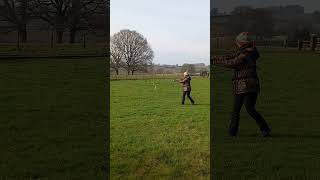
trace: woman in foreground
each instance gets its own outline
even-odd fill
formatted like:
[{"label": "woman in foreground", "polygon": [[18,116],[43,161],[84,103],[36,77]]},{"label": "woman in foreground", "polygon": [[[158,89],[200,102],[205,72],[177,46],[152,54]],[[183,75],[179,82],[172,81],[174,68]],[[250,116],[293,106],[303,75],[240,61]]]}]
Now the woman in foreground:
[{"label": "woman in foreground", "polygon": [[255,120],[259,127],[264,138],[270,136],[270,129],[268,125],[262,116],[257,112],[255,107],[258,95],[260,91],[260,86],[259,81],[256,70],[256,62],[259,57],[259,53],[254,44],[253,39],[248,32],[244,32],[239,34],[236,38],[236,44],[238,48],[238,52],[232,55],[217,57],[215,56],[213,59],[214,64],[222,66],[228,68],[234,69],[233,83],[234,95],[234,102],[232,115],[229,128],[229,134],[232,136],[236,136],[238,132],[239,126],[240,111],[243,105],[244,104],[249,115]]},{"label": "woman in foreground", "polygon": [[186,104],[185,103],[185,97],[187,94],[187,96],[193,105],[195,104],[195,103],[191,96],[190,97],[191,91],[191,78],[188,72],[184,72],[183,77],[180,81],[180,84],[181,82],[183,88],[182,101],[182,105]]}]

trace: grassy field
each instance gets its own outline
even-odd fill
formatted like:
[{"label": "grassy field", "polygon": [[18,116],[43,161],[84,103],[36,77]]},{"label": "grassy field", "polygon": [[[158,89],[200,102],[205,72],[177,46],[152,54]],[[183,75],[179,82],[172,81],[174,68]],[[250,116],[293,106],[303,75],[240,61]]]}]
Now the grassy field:
[{"label": "grassy field", "polygon": [[179,84],[169,79],[147,80],[125,80],[111,81],[111,175],[112,179],[209,179],[209,160],[210,156],[209,143],[209,100],[209,90],[210,86],[208,78],[194,78],[192,81],[193,89],[192,96],[198,105],[191,105],[187,98],[186,105],[181,105],[181,97],[182,89]]},{"label": "grassy field", "polygon": [[[105,58],[97,59],[49,59],[0,61],[0,171],[0,179],[37,179],[41,180],[70,179],[106,179],[105,147],[106,129],[106,90],[105,85],[106,79]],[[259,111],[271,125],[273,137],[267,139],[261,138],[256,124],[245,112],[244,107],[241,116],[239,137],[234,138],[228,137],[227,130],[232,106],[231,79],[232,72],[219,68],[215,68],[213,84],[214,110],[212,114],[214,121],[214,168],[213,173],[218,180],[303,179],[319,179],[320,158],[319,154],[320,150],[320,113],[318,105],[320,87],[318,71],[320,54],[279,51],[264,51],[258,63],[262,89],[257,105]],[[205,78],[194,78],[192,95],[198,105],[191,106],[187,99],[187,105],[180,105],[181,86],[169,79],[129,80],[121,80],[111,81],[111,175],[113,179],[209,179],[209,113],[209,93],[210,81]]]},{"label": "grassy field", "polygon": [[320,150],[320,113],[318,103],[320,96],[319,70],[320,64],[320,55],[318,54],[278,51],[261,52],[262,56],[258,63],[259,69],[259,75],[262,86],[262,91],[258,99],[257,108],[271,126],[272,130],[272,137],[267,139],[261,138],[260,134],[255,121],[248,116],[244,107],[241,115],[239,136],[234,138],[228,137],[227,132],[232,106],[231,71],[227,71],[221,68],[215,68],[214,73],[214,87],[213,91],[215,111],[212,114],[214,122],[214,145],[213,150],[214,162],[214,175],[217,180],[238,179],[254,180],[257,179],[320,179],[320,158],[319,154]]},{"label": "grassy field", "polygon": [[106,98],[106,89],[105,85],[106,79],[106,61],[103,57],[99,59],[42,59],[36,60],[28,59],[22,60],[0,61],[0,147],[0,179],[16,180],[25,179],[31,180],[98,179],[106,179],[106,164],[105,160],[106,150]]}]

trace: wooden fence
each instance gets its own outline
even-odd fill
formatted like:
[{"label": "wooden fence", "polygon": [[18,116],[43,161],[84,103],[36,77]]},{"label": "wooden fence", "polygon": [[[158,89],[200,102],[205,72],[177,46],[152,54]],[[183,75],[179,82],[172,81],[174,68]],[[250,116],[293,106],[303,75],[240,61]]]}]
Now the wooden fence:
[{"label": "wooden fence", "polygon": [[313,39],[309,40],[311,41],[302,41],[300,49],[306,50],[317,51],[317,52],[320,51],[320,38],[315,38]]},{"label": "wooden fence", "polygon": [[316,51],[320,51],[320,38],[317,38],[316,45]]}]

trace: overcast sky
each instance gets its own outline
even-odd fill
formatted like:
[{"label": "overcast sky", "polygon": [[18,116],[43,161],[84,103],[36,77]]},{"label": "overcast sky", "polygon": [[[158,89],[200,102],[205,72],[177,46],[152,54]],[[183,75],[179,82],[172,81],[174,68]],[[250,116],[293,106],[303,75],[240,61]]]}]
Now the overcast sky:
[{"label": "overcast sky", "polygon": [[194,63],[204,63],[209,65],[210,41],[210,0],[126,0],[115,0],[111,2],[111,28],[110,26],[111,35],[123,29],[135,30],[144,35],[149,42],[155,53],[155,58],[153,62],[163,64],[173,64]]},{"label": "overcast sky", "polygon": [[241,5],[250,5],[254,7],[259,7],[276,6],[283,5],[281,6],[290,5],[300,5],[305,7],[305,11],[308,12],[312,12],[316,10],[320,10],[320,0],[211,0],[211,7],[213,7],[221,9],[221,12],[226,11],[226,12],[230,12],[235,7]]}]

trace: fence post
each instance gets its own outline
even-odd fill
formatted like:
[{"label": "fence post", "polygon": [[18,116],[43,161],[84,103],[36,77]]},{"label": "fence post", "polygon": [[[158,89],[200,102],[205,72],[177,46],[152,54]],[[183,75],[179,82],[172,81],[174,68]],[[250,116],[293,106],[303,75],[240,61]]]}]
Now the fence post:
[{"label": "fence post", "polygon": [[17,49],[20,50],[20,31],[18,29],[17,40]]},{"label": "fence post", "polygon": [[287,48],[287,40],[284,40],[284,48]]},{"label": "fence post", "polygon": [[313,51],[315,51],[316,47],[316,36],[312,35],[311,38],[310,43],[312,52]]},{"label": "fence post", "polygon": [[297,43],[298,47],[298,50],[301,51],[302,49],[301,42],[302,41],[298,40],[298,45]]}]

